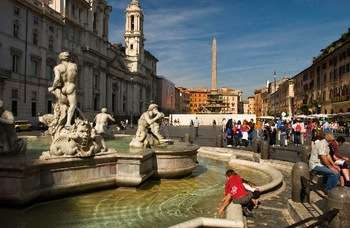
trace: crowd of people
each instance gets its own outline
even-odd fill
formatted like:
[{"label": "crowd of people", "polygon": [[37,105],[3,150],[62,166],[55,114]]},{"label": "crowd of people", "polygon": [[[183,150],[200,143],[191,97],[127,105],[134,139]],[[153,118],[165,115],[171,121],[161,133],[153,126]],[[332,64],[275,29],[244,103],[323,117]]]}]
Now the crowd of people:
[{"label": "crowd of people", "polygon": [[336,120],[329,122],[325,119],[321,120],[317,119],[313,119],[303,120],[301,119],[287,120],[278,119],[274,121],[267,121],[263,122],[263,126],[257,128],[257,135],[268,141],[270,145],[286,146],[291,145],[296,145],[296,146],[304,144],[307,140],[311,140],[316,135],[314,135],[316,131],[321,131],[325,133],[325,134],[330,133],[334,134],[340,132],[348,135],[348,129],[347,125],[340,125]]},{"label": "crowd of people", "polygon": [[246,147],[250,145],[252,145],[254,136],[255,134],[255,125],[253,120],[248,121],[244,120],[242,124],[241,120],[236,122],[229,118],[226,122],[224,118],[222,122],[223,129],[222,127],[222,129],[225,135],[227,147],[231,147],[235,146],[238,147],[242,146]]},{"label": "crowd of people", "polygon": [[[270,145],[287,146],[291,144],[298,146],[306,143],[311,145],[311,152],[308,163],[310,172],[323,176],[323,189],[326,195],[336,186],[350,187],[350,174],[349,157],[341,154],[339,149],[346,141],[345,136],[349,135],[347,125],[341,125],[335,120],[329,123],[327,120],[309,119],[305,121],[301,119],[297,119],[289,121],[280,119],[254,123],[254,121],[238,121],[236,122],[231,119],[226,120],[222,119],[222,130],[224,133],[228,147],[238,146],[236,147],[251,145],[255,137],[259,137],[264,140],[268,141]],[[225,209],[231,202],[241,204],[243,208],[243,213],[248,216],[252,214],[251,210],[259,204],[257,200],[259,190],[251,187],[233,170],[226,171],[226,180],[224,193],[224,197],[220,203],[218,210],[219,215],[223,215]],[[342,135],[337,134],[342,132]]]}]

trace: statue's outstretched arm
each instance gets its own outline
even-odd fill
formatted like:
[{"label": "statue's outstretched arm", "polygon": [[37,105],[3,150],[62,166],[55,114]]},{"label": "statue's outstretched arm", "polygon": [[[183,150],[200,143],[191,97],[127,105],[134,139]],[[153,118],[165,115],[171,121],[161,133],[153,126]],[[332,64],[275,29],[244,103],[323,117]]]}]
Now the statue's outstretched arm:
[{"label": "statue's outstretched arm", "polygon": [[115,122],[115,119],[110,115],[108,115],[108,118],[113,122]]}]

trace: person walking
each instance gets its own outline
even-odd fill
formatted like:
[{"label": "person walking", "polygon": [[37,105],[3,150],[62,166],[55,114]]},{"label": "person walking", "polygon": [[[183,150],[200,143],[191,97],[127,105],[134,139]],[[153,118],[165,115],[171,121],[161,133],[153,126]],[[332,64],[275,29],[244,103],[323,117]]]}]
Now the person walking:
[{"label": "person walking", "polygon": [[194,121],[193,125],[195,129],[195,137],[198,137],[199,135],[199,121],[197,116]]}]

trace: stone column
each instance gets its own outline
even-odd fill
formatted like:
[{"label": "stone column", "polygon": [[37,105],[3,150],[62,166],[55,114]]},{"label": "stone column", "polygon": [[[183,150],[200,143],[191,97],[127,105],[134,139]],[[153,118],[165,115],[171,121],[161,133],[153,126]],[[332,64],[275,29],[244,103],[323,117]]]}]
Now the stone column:
[{"label": "stone column", "polygon": [[299,162],[295,164],[294,165],[292,169],[292,200],[295,202],[308,202],[310,201],[309,196],[309,181],[310,179],[309,168],[307,164],[303,162]]},{"label": "stone column", "polygon": [[346,228],[350,227],[350,188],[348,187],[335,187],[337,188],[332,189],[328,196],[327,206],[328,210],[334,209],[338,209],[340,211],[339,212],[335,218],[331,221],[330,226],[332,228]]}]

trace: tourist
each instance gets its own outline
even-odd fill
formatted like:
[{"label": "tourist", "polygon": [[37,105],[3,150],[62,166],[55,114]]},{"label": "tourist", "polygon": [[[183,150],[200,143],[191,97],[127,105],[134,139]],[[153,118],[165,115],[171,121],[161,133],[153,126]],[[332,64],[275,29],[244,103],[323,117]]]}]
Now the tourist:
[{"label": "tourist", "polygon": [[270,130],[271,128],[270,135],[270,139],[269,137],[270,141],[270,145],[276,145],[277,134],[277,130],[276,126],[274,122],[271,122],[271,126]]},{"label": "tourist", "polygon": [[233,129],[233,133],[235,142],[235,146],[238,147],[241,145],[242,132],[241,131],[241,121],[238,121],[235,125],[234,123]]},{"label": "tourist", "polygon": [[340,146],[345,142],[345,138],[341,136],[340,136],[335,140],[332,134],[326,134],[325,138],[329,144],[330,151],[330,155],[335,164],[339,166],[341,170],[341,186],[350,186],[350,177],[349,168],[348,161],[349,163],[349,158],[345,156],[342,156],[339,152],[339,146]]},{"label": "tourist", "polygon": [[282,121],[284,122],[279,126],[280,138],[280,146],[284,146],[284,147],[288,145],[287,138],[287,123],[286,121]]},{"label": "tourist", "polygon": [[242,127],[241,125],[242,139],[242,145],[246,147],[248,146],[248,140],[249,134],[248,132],[250,131],[250,127],[248,123],[248,121],[244,120],[243,123]]},{"label": "tourist", "polygon": [[198,137],[199,135],[198,130],[199,132],[199,121],[197,116],[194,121],[193,125],[195,129],[195,137]]},{"label": "tourist", "polygon": [[255,126],[254,121],[252,118],[249,123],[248,122],[250,128],[248,132],[248,145],[251,146],[253,145],[254,134],[255,132]]},{"label": "tourist", "polygon": [[332,132],[331,131],[330,125],[328,121],[326,120],[328,119],[324,119],[324,123],[322,125],[322,129],[325,134]]},{"label": "tourist", "polygon": [[299,145],[301,144],[301,136],[304,128],[304,124],[298,119],[292,126],[293,130],[294,140],[294,144],[298,146]]},{"label": "tourist", "polygon": [[339,175],[340,169],[332,160],[329,155],[329,149],[328,144],[324,137],[323,131],[318,131],[315,137],[315,141],[312,142],[311,147],[311,153],[309,162],[309,166],[310,170],[324,176],[326,179],[324,187],[325,187],[325,192],[327,193],[337,185],[340,176]]},{"label": "tourist", "polygon": [[193,127],[194,123],[192,119],[190,121],[190,127]]},{"label": "tourist", "polygon": [[212,125],[214,127],[216,127],[216,120],[213,120]]},{"label": "tourist", "polygon": [[221,202],[220,203],[218,210],[218,214],[222,217],[226,208],[231,202],[235,204],[239,204],[242,205],[245,216],[251,216],[252,212],[249,210],[248,205],[252,199],[253,198],[253,194],[245,189],[242,178],[241,178],[234,170],[230,169],[226,171],[226,180],[225,187],[224,196]]},{"label": "tourist", "polygon": [[[222,130],[223,133],[225,133],[226,129],[226,120],[224,117],[221,122]],[[232,120],[232,119],[231,118],[231,120]]]},{"label": "tourist", "polygon": [[227,145],[227,147],[232,147],[233,145],[233,123],[231,117],[227,122],[225,128],[225,133]]}]

